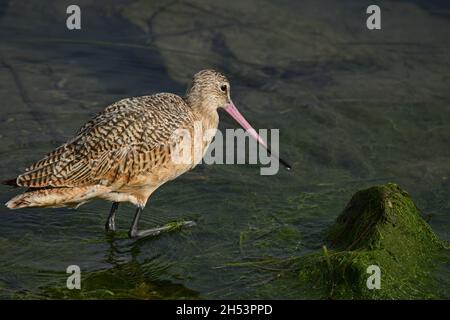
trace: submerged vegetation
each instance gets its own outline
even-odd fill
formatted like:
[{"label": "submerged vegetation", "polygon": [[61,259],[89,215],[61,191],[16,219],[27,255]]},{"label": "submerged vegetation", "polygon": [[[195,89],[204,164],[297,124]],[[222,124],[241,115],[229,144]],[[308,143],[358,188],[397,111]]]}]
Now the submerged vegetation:
[{"label": "submerged vegetation", "polygon": [[[322,249],[299,257],[294,256],[283,260],[267,257],[258,261],[232,262],[218,268],[234,268],[253,269],[263,274],[271,274],[266,278],[249,286],[259,287],[259,294],[264,296],[264,291],[270,291],[273,285],[277,286],[290,284],[303,298],[306,291],[309,298],[342,299],[400,299],[443,298],[447,293],[439,291],[433,272],[440,257],[448,252],[448,247],[432,230],[422,217],[419,210],[407,192],[395,184],[375,186],[355,193],[335,222],[324,234]],[[168,270],[170,266],[155,259],[141,263],[134,261],[116,265],[114,268],[90,272],[83,277],[83,290],[70,290],[61,285],[44,288],[39,295],[23,293],[17,297],[27,298],[118,299],[122,298],[143,299],[193,299],[200,298],[199,294],[183,286],[161,278]],[[281,228],[278,230],[269,232],[274,238],[287,240],[296,239],[297,235],[292,228]],[[380,271],[380,288],[368,288],[368,278],[372,275],[371,266],[376,266]],[[190,222],[182,221],[168,222],[162,229],[170,232],[191,226]],[[245,254],[248,233],[241,232],[238,241],[239,250]],[[64,283],[65,274],[61,274],[58,284]],[[303,205],[297,210],[314,209]],[[259,247],[264,243],[258,241],[253,244]],[[262,238],[258,231],[257,239]]]},{"label": "submerged vegetation", "polygon": [[[237,263],[232,266],[262,268],[276,270],[278,277],[288,277],[298,283],[298,290],[309,292],[311,296],[318,298],[341,299],[399,299],[442,298],[446,293],[440,292],[435,284],[437,280],[432,275],[441,254],[449,253],[447,245],[440,240],[421,216],[419,211],[409,195],[395,184],[376,186],[355,193],[336,221],[328,230],[322,250],[300,257],[287,259],[283,261],[267,260],[259,262]],[[367,284],[372,272],[371,265],[380,270],[380,287],[369,289]]]},{"label": "submerged vegetation", "polygon": [[[421,216],[418,209],[407,192],[403,191],[395,183],[381,186],[376,186],[357,192],[352,198],[329,231],[328,238],[330,252],[324,247],[323,254],[315,254],[304,262],[307,268],[302,268],[299,272],[301,281],[314,281],[322,288],[325,297],[334,298],[429,298],[436,297],[436,293],[430,291],[430,284],[433,280],[429,272],[432,267],[432,259],[441,250],[445,248],[444,244],[431,229]],[[378,266],[381,270],[381,289],[369,289],[366,283],[370,273],[367,268],[372,265]]]},{"label": "submerged vegetation", "polygon": [[[198,293],[183,286],[164,279],[160,279],[161,275],[165,274],[169,265],[164,264],[156,259],[152,259],[141,263],[137,261],[132,261],[118,265],[110,269],[103,269],[96,271],[90,272],[82,277],[82,290],[70,290],[64,286],[58,285],[42,288],[39,294],[28,292],[22,292],[15,295],[15,298],[36,299],[198,299]],[[56,277],[57,283],[61,284],[65,284],[66,274],[62,274]]]},{"label": "submerged vegetation", "polygon": [[[360,207],[347,208],[348,218],[334,222],[355,191],[394,180],[409,192],[440,239],[450,242],[450,123],[450,58],[448,45],[450,21],[434,5],[421,6],[418,1],[384,1],[383,6],[396,26],[384,24],[385,31],[370,32],[364,28],[365,9],[359,1],[203,1],[127,0],[116,4],[101,0],[83,0],[82,31],[68,32],[65,26],[65,2],[3,1],[0,7],[0,66],[0,96],[4,106],[0,121],[1,179],[6,179],[64,142],[94,114],[112,102],[126,97],[161,92],[183,93],[193,73],[208,66],[224,72],[233,83],[232,99],[258,128],[280,128],[280,154],[292,162],[294,170],[269,177],[258,177],[258,165],[226,165],[202,166],[157,190],[141,218],[147,227],[168,226],[166,234],[130,242],[126,233],[135,209],[125,205],[119,209],[117,234],[105,237],[102,226],[111,205],[98,200],[75,211],[63,209],[45,210],[34,209],[12,212],[0,205],[0,298],[138,298],[155,299],[196,297],[216,299],[411,298],[450,298],[450,254],[440,246],[407,195],[390,186],[373,187],[367,200],[360,192]],[[81,267],[81,291],[66,289],[66,267],[73,264]],[[381,290],[367,290],[367,264],[378,264],[381,271]],[[4,203],[18,191],[1,186],[0,203]],[[221,129],[236,128],[236,124],[221,114]],[[178,229],[179,221],[196,220],[196,227]],[[395,211],[406,204],[406,216]],[[370,198],[370,208],[362,206]]]}]

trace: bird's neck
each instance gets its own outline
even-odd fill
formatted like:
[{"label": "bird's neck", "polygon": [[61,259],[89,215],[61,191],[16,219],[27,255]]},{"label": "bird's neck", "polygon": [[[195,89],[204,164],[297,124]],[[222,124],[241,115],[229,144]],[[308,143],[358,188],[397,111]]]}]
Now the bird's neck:
[{"label": "bird's neck", "polygon": [[187,102],[189,106],[195,115],[198,120],[202,122],[202,126],[204,130],[209,129],[217,129],[219,121],[219,118],[217,110],[209,107],[207,103],[204,102],[202,103],[198,101],[190,101],[188,96]]},{"label": "bird's neck", "polygon": [[216,110],[215,110],[211,112],[203,113],[200,117],[200,118],[202,122],[204,130],[211,129],[216,129],[218,128],[219,120],[219,116]]},{"label": "bird's neck", "polygon": [[210,108],[210,101],[201,98],[194,92],[189,92],[184,99],[194,114],[198,121],[202,122],[201,123],[202,130],[217,130],[219,122],[219,116],[216,108]]},{"label": "bird's neck", "polygon": [[205,149],[208,146],[215,134],[218,128],[219,120],[219,116],[217,110],[206,109],[197,109],[192,109],[197,119],[196,128],[201,130],[202,134],[202,140],[205,144]]},{"label": "bird's neck", "polygon": [[193,125],[193,133],[194,141],[193,139],[194,153],[194,166],[198,164],[201,159],[205,154],[217,131],[218,127],[219,117],[216,110],[214,113],[200,112],[194,109],[193,112],[195,116],[196,120]]}]

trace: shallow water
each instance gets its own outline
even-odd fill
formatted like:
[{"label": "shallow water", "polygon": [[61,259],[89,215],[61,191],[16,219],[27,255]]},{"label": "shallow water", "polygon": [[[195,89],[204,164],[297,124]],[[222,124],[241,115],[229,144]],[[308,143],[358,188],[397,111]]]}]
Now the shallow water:
[{"label": "shallow water", "polygon": [[[281,169],[277,176],[260,176],[257,165],[203,165],[162,187],[151,197],[142,220],[143,224],[153,226],[180,219],[196,219],[197,227],[133,242],[125,237],[135,209],[128,205],[121,205],[117,223],[122,232],[113,238],[104,234],[103,228],[110,204],[103,202],[93,202],[78,209],[34,209],[11,211],[1,207],[0,238],[0,298],[123,297],[153,298],[315,298],[314,293],[300,291],[290,277],[269,268],[245,268],[245,262],[298,257],[322,247],[324,231],[335,219],[355,191],[376,184],[395,182],[410,193],[436,233],[446,241],[450,241],[450,31],[449,6],[443,1],[386,1],[382,8],[382,31],[368,31],[365,27],[365,9],[371,3],[364,1],[262,1],[203,2],[199,1],[78,1],[82,11],[82,31],[68,31],[65,27],[65,3],[60,1],[41,2],[0,1],[0,178],[11,178],[44,154],[67,140],[81,124],[109,104],[124,97],[166,91],[183,94],[190,77],[201,68],[212,67],[222,70],[231,79],[233,100],[256,128],[280,128],[280,153],[295,166],[291,173]],[[66,267],[73,264],[80,265],[83,291],[76,293],[65,291]],[[436,296],[449,298],[449,265],[444,265],[430,272],[442,282]],[[1,185],[0,202],[4,203],[19,191]],[[221,129],[237,127],[229,118],[221,114]]]}]

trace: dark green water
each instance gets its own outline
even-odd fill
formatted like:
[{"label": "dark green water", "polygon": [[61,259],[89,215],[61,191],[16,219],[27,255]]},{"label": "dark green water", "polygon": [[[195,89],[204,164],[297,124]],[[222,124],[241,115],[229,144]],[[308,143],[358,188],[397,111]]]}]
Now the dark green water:
[{"label": "dark green water", "polygon": [[[236,165],[201,166],[159,189],[147,204],[142,224],[154,226],[178,219],[196,219],[197,227],[149,239],[129,241],[122,232],[114,238],[104,235],[103,228],[110,204],[95,201],[76,210],[58,209],[0,210],[0,298],[125,297],[160,298],[314,298],[313,293],[301,291],[293,280],[296,274],[269,268],[246,268],[243,263],[301,256],[322,246],[324,232],[357,190],[376,184],[395,182],[410,193],[436,233],[446,241],[450,241],[450,32],[449,6],[443,1],[385,1],[382,6],[382,31],[368,31],[365,26],[367,1],[221,1],[78,1],[82,11],[82,31],[68,31],[65,26],[67,1],[0,1],[0,178],[11,178],[53,148],[64,142],[89,118],[109,104],[123,97],[167,91],[183,94],[190,77],[200,69],[214,67],[226,73],[231,80],[233,100],[256,128],[280,128],[280,153],[294,165],[292,173],[281,170],[277,176],[259,176],[259,166]],[[82,269],[82,291],[73,293],[65,290],[66,268],[74,263]],[[444,264],[429,272],[442,283],[436,292],[438,297],[449,297],[449,266]],[[134,209],[122,204],[117,221],[119,228],[125,232],[130,225]],[[4,203],[19,191],[1,186],[0,202]],[[223,114],[221,128],[235,128],[235,124]]]}]

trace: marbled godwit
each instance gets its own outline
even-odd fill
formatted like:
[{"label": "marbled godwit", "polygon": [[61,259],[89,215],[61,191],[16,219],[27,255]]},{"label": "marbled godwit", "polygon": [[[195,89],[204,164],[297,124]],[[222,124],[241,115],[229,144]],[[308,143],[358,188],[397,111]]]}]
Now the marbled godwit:
[{"label": "marbled godwit", "polygon": [[[171,161],[171,151],[180,142],[173,133],[179,129],[193,131],[195,125],[200,124],[203,129],[217,130],[219,119],[217,109],[223,108],[248,132],[261,144],[267,148],[265,143],[235,107],[230,97],[230,85],[226,77],[220,73],[212,70],[202,70],[195,75],[185,98],[169,93],[161,93],[149,96],[126,98],[109,106],[80,128],[76,136],[29,167],[15,179],[5,181],[6,184],[29,188],[26,192],[15,197],[5,204],[10,209],[30,207],[77,207],[96,198],[112,201],[113,204],[105,226],[107,231],[115,231],[115,216],[120,202],[132,202],[137,208],[129,233],[130,237],[144,236],[153,233],[154,229],[139,231],[138,226],[141,213],[149,197],[158,187],[195,167],[196,162],[182,164]],[[212,139],[212,136],[199,142],[204,146],[204,152]],[[283,164],[290,167],[280,159]]]}]

